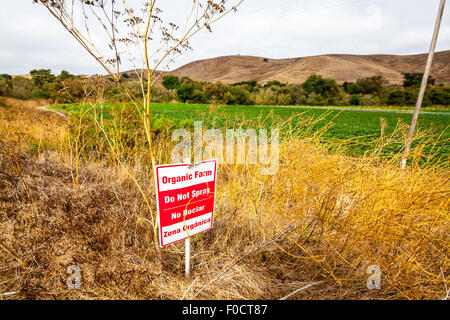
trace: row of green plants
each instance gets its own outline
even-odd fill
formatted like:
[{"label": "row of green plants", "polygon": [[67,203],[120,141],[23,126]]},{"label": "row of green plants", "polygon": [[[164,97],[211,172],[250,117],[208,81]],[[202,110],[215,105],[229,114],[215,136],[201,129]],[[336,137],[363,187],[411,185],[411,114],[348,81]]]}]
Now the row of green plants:
[{"label": "row of green plants", "polygon": [[[151,88],[151,97],[153,102],[164,102],[177,101],[185,103],[216,103],[230,105],[299,105],[322,106],[379,106],[383,105],[396,106],[410,106],[415,105],[423,75],[419,73],[404,73],[404,82],[402,86],[389,84],[382,76],[376,76],[360,79],[355,82],[345,82],[340,86],[335,79],[324,78],[320,75],[312,75],[304,82],[300,84],[289,84],[278,81],[272,81],[262,84],[255,81],[244,81],[231,84],[216,82],[195,81],[187,77],[179,77],[171,75],[164,76],[161,82],[154,83]],[[8,96],[21,99],[44,98],[60,103],[78,102],[91,96],[98,95],[99,89],[102,93],[103,97],[109,101],[129,101],[129,97],[126,91],[110,78],[99,76],[86,77],[73,75],[66,71],[62,71],[59,75],[53,75],[50,69],[30,70],[30,77],[15,77],[5,74],[0,75],[0,96]],[[450,106],[450,87],[442,84],[436,86],[434,78],[430,78],[428,84],[423,103],[423,107],[436,106]],[[143,96],[142,88],[146,94],[146,86],[142,86],[139,80],[124,73],[120,79],[135,96]]]},{"label": "row of green plants", "polygon": [[[290,139],[297,134],[306,138],[312,135],[320,135],[322,144],[333,151],[335,146],[341,151],[344,141],[346,145],[345,154],[349,156],[361,156],[371,152],[383,142],[381,155],[388,158],[401,154],[411,120],[411,115],[406,113],[389,113],[331,110],[316,108],[300,111],[296,108],[262,108],[258,106],[221,106],[210,104],[160,103],[152,103],[150,125],[155,141],[162,139],[168,141],[174,129],[183,128],[193,132],[194,128],[194,121],[201,121],[204,128],[220,129],[225,136],[225,130],[231,128],[261,128],[269,130],[275,126],[280,130],[280,140]],[[109,130],[120,127],[122,129],[114,131],[116,135],[127,141],[126,145],[135,146],[135,140],[145,138],[141,120],[142,114],[137,107],[130,103],[115,102],[98,104],[80,103],[56,105],[52,107],[70,115],[70,119],[76,119],[89,110],[91,121],[94,117]],[[413,144],[414,149],[419,144],[423,146],[421,163],[433,164],[438,163],[444,165],[448,163],[449,143],[448,117],[432,113],[421,115],[416,138]],[[99,132],[91,132],[93,138]],[[96,123],[91,123],[94,129]],[[97,142],[93,148],[98,148]]]}]

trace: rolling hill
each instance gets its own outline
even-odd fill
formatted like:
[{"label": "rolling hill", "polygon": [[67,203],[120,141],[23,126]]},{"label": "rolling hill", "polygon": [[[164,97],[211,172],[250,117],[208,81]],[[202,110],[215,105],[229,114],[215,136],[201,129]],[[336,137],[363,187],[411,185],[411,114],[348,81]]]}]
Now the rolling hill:
[{"label": "rolling hill", "polygon": [[[327,78],[334,78],[340,83],[347,81],[355,81],[361,78],[380,75],[386,78],[390,84],[401,84],[403,80],[402,72],[423,72],[427,58],[427,54],[409,55],[361,55],[331,54],[317,56],[283,59],[273,59],[251,56],[225,56],[191,62],[175,70],[163,73],[180,76],[187,76],[195,80],[214,82],[232,83],[242,81],[250,81],[254,80],[263,83],[273,80],[289,83],[303,83],[310,74],[319,74]],[[436,53],[433,65],[432,76],[436,79],[436,83],[450,84],[450,50]]]}]

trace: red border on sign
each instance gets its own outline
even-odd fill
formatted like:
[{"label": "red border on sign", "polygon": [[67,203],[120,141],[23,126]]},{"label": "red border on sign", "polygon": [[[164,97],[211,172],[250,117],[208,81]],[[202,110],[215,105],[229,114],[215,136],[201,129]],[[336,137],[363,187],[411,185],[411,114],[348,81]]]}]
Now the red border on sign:
[{"label": "red border on sign", "polygon": [[[214,219],[215,203],[215,199],[217,175],[217,169],[218,159],[210,159],[212,160],[207,160],[194,164],[199,165],[205,163],[214,162],[214,186],[213,207],[211,217],[211,227],[205,230],[192,234],[188,233],[189,236],[172,242],[166,244],[162,244],[162,237],[161,239],[162,231],[162,227],[160,221],[160,214],[159,199],[158,195],[160,191],[159,180],[159,174],[158,169],[163,168],[177,167],[184,166],[190,166],[190,164],[175,164],[159,165],[155,167],[155,174],[156,184],[157,190],[156,189],[157,210],[157,218],[159,233],[159,237],[160,247],[162,247],[179,242],[196,235],[204,232],[208,231],[213,228]],[[188,220],[185,219],[184,222],[188,221]]]}]

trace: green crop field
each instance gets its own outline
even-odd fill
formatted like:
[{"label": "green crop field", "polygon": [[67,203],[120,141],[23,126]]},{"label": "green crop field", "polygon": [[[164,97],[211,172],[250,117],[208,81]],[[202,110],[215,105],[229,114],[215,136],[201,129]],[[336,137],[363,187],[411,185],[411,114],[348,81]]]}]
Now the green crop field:
[{"label": "green crop field", "polygon": [[[277,119],[287,119],[294,117],[292,121],[294,123],[306,118],[318,120],[312,130],[318,130],[327,125],[331,125],[322,136],[325,139],[336,140],[336,139],[356,141],[351,150],[354,154],[361,154],[370,148],[367,143],[380,139],[383,125],[384,136],[388,136],[397,128],[407,128],[411,122],[412,114],[396,110],[377,110],[355,109],[347,110],[340,108],[257,106],[220,106],[210,109],[208,105],[173,103],[151,103],[151,114],[156,119],[172,119],[181,126],[194,120],[204,120],[204,127],[229,128],[238,125],[243,119],[270,118],[265,122],[268,127],[276,126]],[[450,152],[450,114],[446,110],[432,109],[420,115],[417,131],[418,133],[427,131],[426,138],[433,138],[432,148],[443,161],[447,160]],[[123,104],[107,104],[103,109],[104,118],[109,118],[111,110],[123,107]],[[79,105],[58,105],[51,108],[70,112],[77,112]],[[387,152],[400,152],[404,142],[399,140],[387,148]]]}]

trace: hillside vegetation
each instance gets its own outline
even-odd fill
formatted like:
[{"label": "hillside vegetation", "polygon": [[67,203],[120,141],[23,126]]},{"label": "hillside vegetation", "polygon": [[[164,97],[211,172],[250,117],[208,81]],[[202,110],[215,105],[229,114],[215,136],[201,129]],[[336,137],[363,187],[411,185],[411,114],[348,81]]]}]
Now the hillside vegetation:
[{"label": "hillside vegetation", "polygon": [[[355,82],[359,79],[371,77],[380,75],[393,85],[401,85],[403,81],[402,73],[406,72],[415,73],[423,72],[427,57],[427,54],[409,55],[363,55],[333,54],[307,57],[284,59],[274,59],[242,55],[236,56],[227,56],[195,61],[168,73],[179,77],[186,76],[198,81],[233,83],[241,81],[255,81],[264,83],[276,80],[286,83],[302,83],[312,74],[319,74],[326,78],[335,78],[340,85],[346,82]],[[432,72],[436,79],[438,84],[450,85],[450,50],[436,53],[433,65]]]},{"label": "hillside vegetation", "polygon": [[[187,103],[201,103],[251,105],[298,105],[321,106],[380,106],[384,105],[395,106],[411,106],[415,105],[423,75],[422,73],[408,73],[403,73],[403,82],[402,86],[390,85],[382,75],[359,79],[355,82],[344,82],[341,86],[334,78],[325,78],[321,75],[315,74],[310,75],[303,83],[293,84],[284,83],[277,80],[271,81],[264,84],[256,81],[242,81],[230,84],[215,82],[195,81],[185,76],[180,78],[172,75],[165,75],[160,83],[153,83],[150,89],[151,101],[156,102],[177,101]],[[126,102],[130,100],[130,96],[139,97],[143,94],[140,81],[123,72],[119,85],[112,77],[91,76],[93,77],[75,76],[66,71],[57,76],[53,75],[49,69],[31,70],[32,78],[14,77],[4,74],[0,76],[0,96],[10,97],[22,99],[42,98],[49,99],[53,102],[65,103],[97,100],[96,94],[101,91],[102,98],[108,101],[117,101]],[[430,77],[423,101],[423,107],[445,107],[450,105],[450,87],[441,84],[437,85],[435,78]],[[148,88],[144,88],[145,95]]]}]

